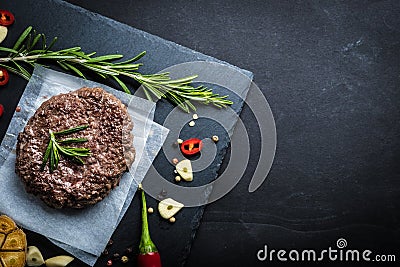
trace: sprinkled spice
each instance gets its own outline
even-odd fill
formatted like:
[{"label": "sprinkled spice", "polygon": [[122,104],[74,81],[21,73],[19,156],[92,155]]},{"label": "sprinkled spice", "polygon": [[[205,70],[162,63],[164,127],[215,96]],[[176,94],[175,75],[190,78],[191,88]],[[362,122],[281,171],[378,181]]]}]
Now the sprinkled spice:
[{"label": "sprinkled spice", "polygon": [[125,253],[127,254],[131,254],[133,252],[133,248],[131,247],[129,247],[125,249]]},{"label": "sprinkled spice", "polygon": [[112,266],[113,263],[112,260],[108,260],[107,262],[107,266]]},{"label": "sprinkled spice", "polygon": [[118,259],[120,256],[120,254],[118,253],[114,253],[113,256],[114,259]]},{"label": "sprinkled spice", "polygon": [[176,176],[175,179],[176,182],[180,182],[181,181],[181,177],[180,176]]},{"label": "sprinkled spice", "polygon": [[170,223],[175,223],[176,221],[175,217],[171,217],[169,220]]},{"label": "sprinkled spice", "polygon": [[126,256],[122,256],[121,258],[121,262],[123,263],[127,263],[129,260],[130,259]]},{"label": "sprinkled spice", "polygon": [[173,158],[172,161],[172,163],[176,165],[179,161],[177,158]]},{"label": "sprinkled spice", "polygon": [[114,240],[110,239],[107,244],[107,246],[109,246],[113,245],[113,241]]},{"label": "sprinkled spice", "polygon": [[104,249],[104,252],[103,250],[102,255],[106,256],[106,255],[110,254],[109,253],[108,249]]},{"label": "sprinkled spice", "polygon": [[193,114],[192,118],[195,120],[197,120],[199,118],[197,114]]},{"label": "sprinkled spice", "polygon": [[195,126],[195,122],[193,120],[189,122],[189,126],[191,127]]},{"label": "sprinkled spice", "polygon": [[151,207],[148,208],[148,213],[152,214],[154,211],[155,210]]},{"label": "sprinkled spice", "polygon": [[16,112],[20,112],[21,111],[21,107],[19,106],[16,107]]}]

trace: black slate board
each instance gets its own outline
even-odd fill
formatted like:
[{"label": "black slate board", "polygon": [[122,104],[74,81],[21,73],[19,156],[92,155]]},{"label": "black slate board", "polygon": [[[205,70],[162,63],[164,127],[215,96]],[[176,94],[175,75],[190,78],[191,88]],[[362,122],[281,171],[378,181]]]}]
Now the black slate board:
[{"label": "black slate board", "polygon": [[[60,38],[55,48],[62,48],[80,45],[84,51],[96,51],[98,55],[114,53],[120,53],[130,57],[146,49],[148,55],[141,61],[145,64],[140,70],[144,73],[154,73],[178,63],[200,60],[204,61],[219,62],[218,60],[114,21],[58,0],[51,0],[41,1],[26,0],[22,1],[2,3],[1,8],[11,10],[16,18],[15,24],[9,29],[10,33],[6,41],[1,45],[11,46],[18,36],[28,25],[32,25],[39,32],[45,33],[49,39],[55,36]],[[163,266],[179,266],[183,265],[190,250],[191,242],[200,223],[204,208],[203,206],[194,208],[186,208],[177,215],[177,222],[172,225],[156,216],[150,217],[150,225],[154,240],[161,252],[177,256],[163,258]],[[122,253],[126,247],[131,246],[137,247],[140,234],[139,221],[139,201],[136,195],[131,206],[114,235],[115,244],[108,249],[111,256],[114,252]],[[7,127],[7,121],[11,118],[13,109],[18,101],[15,90],[21,95],[25,84],[21,79],[12,77],[11,81],[0,94],[1,99],[9,98],[10,102],[6,103],[6,113],[2,119],[0,136],[3,137]],[[215,178],[228,145],[228,139],[226,138],[218,142],[219,152],[211,166],[200,175],[204,184]],[[37,245],[44,250],[45,257],[60,254],[60,250],[44,238],[34,233],[28,233],[28,238],[30,245]],[[158,170],[165,177],[172,176],[173,167],[161,152],[155,161]],[[166,101],[158,102],[155,118],[156,122],[162,123],[166,116],[174,107]],[[201,136],[209,136],[216,134],[222,136],[227,135],[222,128],[215,124],[215,127],[201,127]],[[236,103],[232,107],[236,113],[240,113],[244,101],[239,96],[231,94],[230,98]],[[109,257],[104,256],[99,259],[97,266],[104,266]],[[214,86],[215,90],[222,94],[230,93],[221,87]],[[157,207],[156,200],[148,198],[149,206]],[[210,122],[206,120],[199,120],[199,124],[205,126]],[[237,69],[247,76],[252,77],[250,72]],[[189,137],[188,131],[183,130],[182,136]],[[77,261],[70,266],[81,266],[81,262]]]},{"label": "black slate board", "polygon": [[[256,252],[266,244],[272,249],[289,249],[314,248],[319,250],[334,247],[337,238],[346,238],[349,248],[373,249],[375,253],[394,254],[399,258],[400,192],[400,113],[399,109],[400,97],[400,0],[319,1],[315,0],[288,1],[156,0],[137,1],[115,0],[68,0],[81,6],[220,58],[254,71],[255,79],[272,107],[277,124],[278,142],[276,158],[267,180],[256,192],[248,194],[248,186],[258,156],[255,152],[244,177],[231,193],[216,203],[208,205],[191,251],[187,266],[311,266],[311,262],[261,262],[256,260]],[[248,108],[244,108],[241,115],[250,131],[255,132],[258,127]],[[363,263],[325,262],[329,266],[365,266]],[[373,266],[398,266],[398,260],[392,265],[388,262],[366,264]],[[250,143],[256,147],[259,141],[254,133]]]}]

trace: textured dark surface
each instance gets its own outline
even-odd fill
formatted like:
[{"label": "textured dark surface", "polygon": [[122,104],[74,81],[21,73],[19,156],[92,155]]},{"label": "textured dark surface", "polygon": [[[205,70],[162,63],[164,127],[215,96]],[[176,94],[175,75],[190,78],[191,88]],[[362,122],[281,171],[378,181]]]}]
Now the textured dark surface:
[{"label": "textured dark surface", "polygon": [[[129,58],[144,50],[148,51],[147,55],[139,61],[145,65],[140,68],[141,73],[155,73],[163,69],[180,63],[200,60],[214,63],[218,60],[161,38],[144,32],[59,0],[47,0],[39,2],[28,0],[23,0],[23,6],[11,1],[2,7],[11,10],[18,19],[11,28],[5,46],[9,46],[28,25],[32,25],[38,32],[46,33],[47,38],[60,37],[54,49],[81,46],[83,51],[95,51],[100,55],[116,53],[120,53]],[[151,232],[159,250],[164,252],[161,256],[163,264],[167,266],[182,266],[186,261],[196,231],[203,213],[204,206],[190,208],[185,208],[176,215],[177,222],[172,224],[156,215],[150,217]],[[196,180],[189,185],[208,184],[215,178],[227,148],[229,139],[223,128],[216,123],[212,126],[207,119],[198,119],[196,127],[185,127],[181,136],[173,136],[170,145],[179,137],[187,139],[192,136],[203,138],[210,137],[215,134],[221,136],[221,140],[217,143],[218,152],[210,165],[204,170],[195,174]],[[140,209],[139,200],[135,198],[127,214],[120,224],[113,238],[119,243],[109,248],[110,255],[99,258],[97,266],[104,266],[113,253],[117,252],[122,255],[126,246],[133,245],[136,253],[140,235]],[[161,152],[154,164],[161,176],[172,182],[175,176],[173,164]],[[222,77],[221,82],[225,85],[227,79],[238,82],[236,93],[244,97],[250,84],[250,79],[245,79],[236,72],[234,76],[227,75],[227,70],[220,74],[216,71],[212,74]],[[230,106],[235,113],[240,113],[243,106],[243,100],[238,96],[219,86],[213,85],[213,91],[223,95],[230,94],[229,99],[235,103]],[[165,101],[160,101],[157,105],[155,121],[161,123],[172,110],[173,106]],[[18,99],[22,90],[12,92],[8,89],[18,85],[23,90],[23,83],[16,77],[12,75],[12,81],[4,90],[10,92],[12,99]],[[209,108],[214,112],[220,112],[220,119],[234,122],[238,118],[226,111],[224,116],[217,108]],[[54,253],[51,243],[47,241],[38,243],[49,253]],[[232,68],[251,78],[250,72],[236,68]],[[157,202],[149,197],[149,205],[157,209]],[[42,14],[45,9],[49,12],[32,20],[31,14]],[[5,123],[8,118],[12,116],[12,112],[8,112],[3,118]],[[33,233],[29,239],[32,244],[36,243]],[[87,76],[99,82],[105,82],[94,76]],[[6,105],[9,111],[15,110],[15,106]],[[173,193],[166,194],[161,197],[174,197]],[[232,122],[226,130],[230,131],[234,124]],[[72,265],[79,266],[82,262],[76,261]],[[181,115],[190,116],[180,111]],[[179,126],[183,124],[178,120]],[[130,242],[124,246],[124,242]]]},{"label": "textured dark surface", "polygon": [[[400,202],[400,33],[400,1],[387,1],[144,1],[69,0],[69,1],[146,31],[247,69],[254,73],[254,79],[266,96],[275,116],[278,138],[277,152],[273,166],[266,182],[254,194],[247,193],[247,187],[258,156],[254,155],[245,176],[230,194],[207,207],[186,266],[263,266],[282,265],[278,261],[257,263],[256,252],[266,244],[272,249],[298,249],[305,248],[324,249],[330,246],[335,247],[336,240],[341,237],[346,239],[350,248],[370,249],[377,254],[395,254],[399,261],[400,219],[398,213]],[[251,133],[253,147],[257,152],[257,124],[248,108],[244,108],[241,116]],[[119,240],[124,240],[124,233],[117,232]],[[138,214],[128,211],[130,218]],[[176,256],[168,254],[163,257],[172,258]],[[300,265],[292,262],[288,266]]]}]

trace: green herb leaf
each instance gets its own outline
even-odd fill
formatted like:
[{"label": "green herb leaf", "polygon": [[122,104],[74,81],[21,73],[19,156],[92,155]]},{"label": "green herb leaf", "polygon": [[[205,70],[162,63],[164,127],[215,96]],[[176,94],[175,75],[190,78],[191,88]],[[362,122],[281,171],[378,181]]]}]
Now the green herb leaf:
[{"label": "green herb leaf", "polygon": [[50,173],[54,172],[57,168],[60,160],[60,155],[66,156],[72,160],[81,164],[85,164],[81,157],[86,157],[91,155],[90,149],[85,148],[62,146],[62,144],[81,143],[89,141],[87,138],[69,138],[62,140],[55,139],[57,135],[65,135],[75,133],[83,130],[88,128],[88,125],[80,125],[82,126],[73,127],[63,131],[55,132],[49,131],[50,139],[45,152],[44,155],[41,167],[42,171],[43,171],[48,161]]}]

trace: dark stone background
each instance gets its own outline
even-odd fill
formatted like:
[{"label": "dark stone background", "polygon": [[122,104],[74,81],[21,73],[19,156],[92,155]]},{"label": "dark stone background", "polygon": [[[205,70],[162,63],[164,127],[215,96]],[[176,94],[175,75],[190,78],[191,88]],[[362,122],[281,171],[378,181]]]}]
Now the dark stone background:
[{"label": "dark stone background", "polygon": [[[67,0],[69,2],[249,70],[254,73],[254,80],[266,96],[275,116],[278,140],[275,160],[267,179],[257,191],[251,194],[246,190],[257,162],[257,145],[259,141],[257,123],[249,108],[245,107],[241,115],[250,133],[254,153],[245,175],[237,186],[224,198],[207,206],[189,256],[186,266],[298,266],[300,263],[258,262],[255,254],[266,244],[271,249],[324,249],[335,246],[337,238],[345,238],[350,249],[370,249],[375,254],[395,254],[399,262],[400,228],[400,122],[400,2],[396,0],[388,1],[210,1],[187,1]],[[163,257],[176,257],[165,252]],[[334,264],[342,267],[341,261]]]}]

